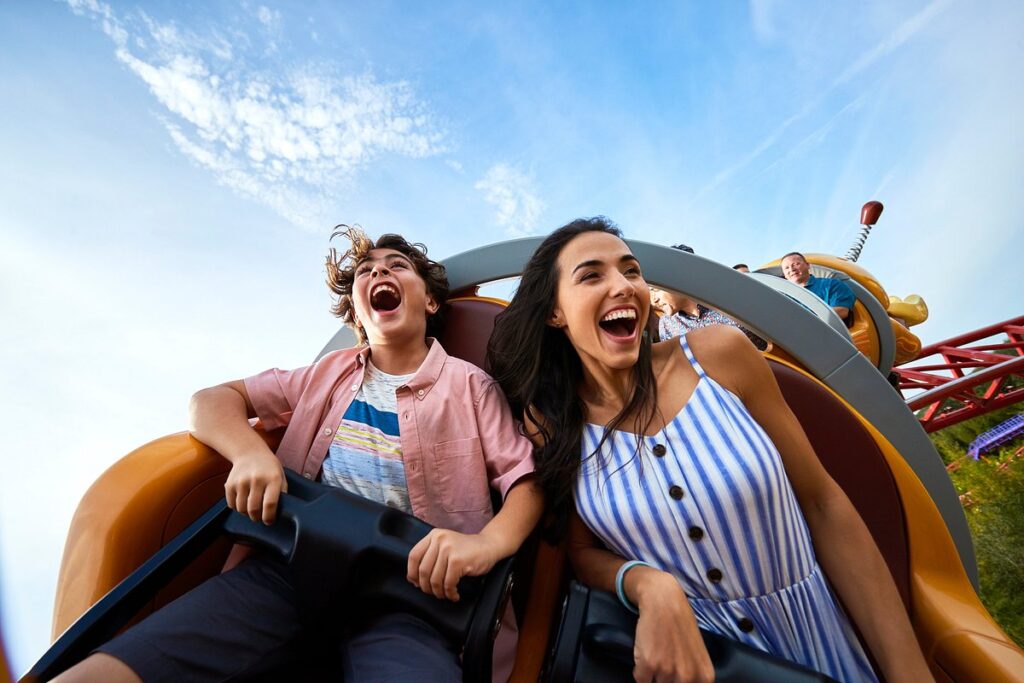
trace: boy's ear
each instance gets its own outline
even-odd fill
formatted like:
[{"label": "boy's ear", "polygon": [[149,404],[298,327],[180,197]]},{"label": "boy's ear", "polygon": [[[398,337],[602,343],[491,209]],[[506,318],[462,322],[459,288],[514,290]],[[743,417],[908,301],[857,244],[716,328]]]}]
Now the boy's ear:
[{"label": "boy's ear", "polygon": [[349,309],[349,315],[351,322],[355,327],[359,328],[363,327],[356,312],[356,309],[353,302]]},{"label": "boy's ear", "polygon": [[426,298],[426,308],[428,315],[433,315],[439,310],[440,306],[437,302],[433,295],[428,294]]}]

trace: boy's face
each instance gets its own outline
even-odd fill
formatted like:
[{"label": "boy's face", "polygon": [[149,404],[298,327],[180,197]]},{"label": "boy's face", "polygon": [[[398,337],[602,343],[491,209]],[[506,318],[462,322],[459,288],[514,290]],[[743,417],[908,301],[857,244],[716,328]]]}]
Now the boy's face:
[{"label": "boy's face", "polygon": [[411,261],[400,252],[392,249],[372,249],[366,258],[356,266],[352,292],[356,324],[363,327],[370,344],[399,341],[408,338],[424,339],[427,317],[438,310],[438,304],[426,290],[426,283],[419,275]]}]

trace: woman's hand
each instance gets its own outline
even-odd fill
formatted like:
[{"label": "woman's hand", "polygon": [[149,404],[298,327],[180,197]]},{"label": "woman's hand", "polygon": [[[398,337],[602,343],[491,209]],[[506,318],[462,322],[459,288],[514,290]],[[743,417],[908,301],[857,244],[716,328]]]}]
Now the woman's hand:
[{"label": "woman's hand", "polygon": [[484,534],[464,534],[450,530],[434,529],[413,548],[408,556],[407,579],[426,593],[441,599],[446,598],[453,601],[460,600],[457,588],[459,580],[464,576],[479,576],[488,573],[498,561],[504,557],[496,542]]},{"label": "woman's hand", "polygon": [[226,501],[229,507],[248,516],[254,521],[261,521],[268,525],[274,522],[281,492],[288,492],[282,464],[270,450],[265,448],[264,451],[252,451],[235,459],[225,484]]},{"label": "woman's hand", "polygon": [[634,597],[639,610],[639,618],[636,630],[634,650],[635,667],[633,672],[636,683],[709,683],[714,680],[714,669],[700,633],[692,610],[676,578],[665,572],[644,566],[637,566],[626,572],[625,589],[628,596]]}]

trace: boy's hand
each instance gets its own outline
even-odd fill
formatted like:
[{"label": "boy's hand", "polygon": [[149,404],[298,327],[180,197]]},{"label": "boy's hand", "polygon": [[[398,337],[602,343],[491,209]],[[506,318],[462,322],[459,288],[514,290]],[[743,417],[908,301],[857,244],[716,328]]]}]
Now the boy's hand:
[{"label": "boy's hand", "polygon": [[269,449],[265,453],[257,451],[235,460],[225,484],[226,501],[229,507],[248,516],[254,521],[262,521],[268,525],[274,522],[281,492],[288,492],[282,464]]},{"label": "boy's hand", "polygon": [[450,530],[434,529],[411,550],[408,561],[407,579],[426,593],[441,599],[446,598],[453,601],[461,599],[456,588],[462,576],[480,576],[486,574],[503,556],[496,542],[482,534],[464,534]]}]

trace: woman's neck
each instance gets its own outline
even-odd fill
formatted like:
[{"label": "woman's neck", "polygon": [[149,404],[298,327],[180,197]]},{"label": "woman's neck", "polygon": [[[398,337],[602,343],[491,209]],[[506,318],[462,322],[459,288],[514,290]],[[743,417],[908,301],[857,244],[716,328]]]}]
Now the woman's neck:
[{"label": "woman's neck", "polygon": [[428,355],[429,349],[423,337],[402,340],[377,341],[370,344],[370,356],[375,367],[386,374],[397,375],[413,374],[420,366]]},{"label": "woman's neck", "polygon": [[626,405],[634,388],[634,370],[633,366],[625,368],[611,368],[600,363],[593,359],[581,359],[583,372],[583,382],[580,388],[580,395],[584,403],[596,407],[607,407],[620,409]]}]

